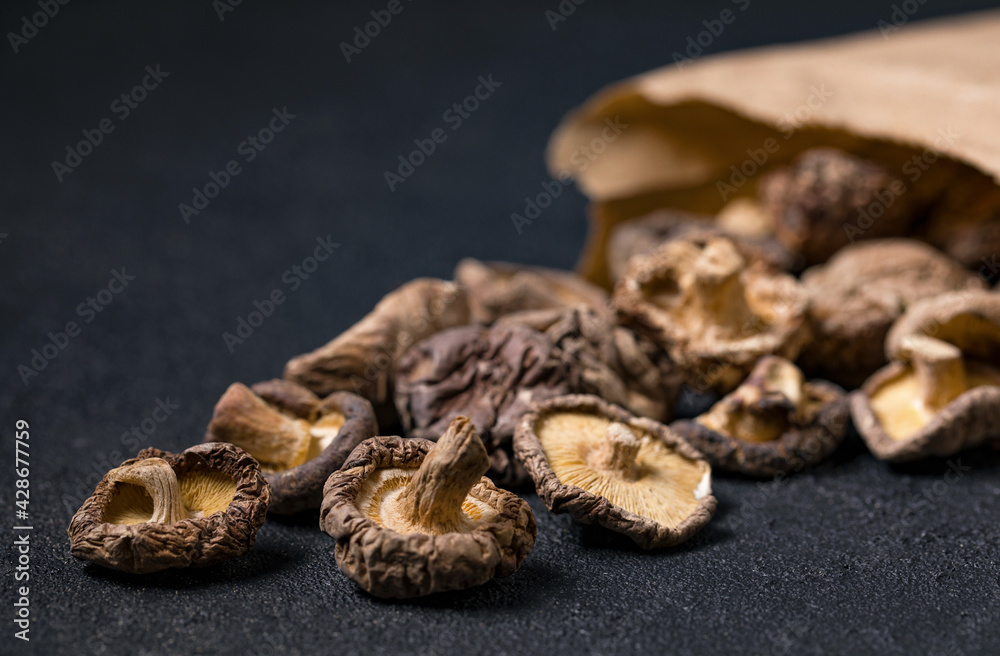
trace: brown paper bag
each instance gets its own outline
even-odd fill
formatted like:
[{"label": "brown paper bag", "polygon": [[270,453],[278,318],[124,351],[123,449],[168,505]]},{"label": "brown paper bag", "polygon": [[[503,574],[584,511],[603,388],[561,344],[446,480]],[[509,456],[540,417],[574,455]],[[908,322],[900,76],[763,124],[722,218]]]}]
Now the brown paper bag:
[{"label": "brown paper bag", "polygon": [[568,115],[552,135],[546,156],[551,175],[572,173],[583,193],[591,199],[591,232],[579,265],[580,274],[599,284],[610,285],[603,254],[609,229],[620,222],[665,207],[715,214],[731,199],[754,194],[759,174],[786,164],[805,149],[829,145],[876,161],[895,173],[910,193],[918,195],[933,208],[919,235],[972,266],[979,257],[995,255],[999,243],[962,233],[962,226],[1000,221],[1000,10],[907,25],[894,32],[875,31],[822,41],[769,47],[678,62],[610,86]]}]

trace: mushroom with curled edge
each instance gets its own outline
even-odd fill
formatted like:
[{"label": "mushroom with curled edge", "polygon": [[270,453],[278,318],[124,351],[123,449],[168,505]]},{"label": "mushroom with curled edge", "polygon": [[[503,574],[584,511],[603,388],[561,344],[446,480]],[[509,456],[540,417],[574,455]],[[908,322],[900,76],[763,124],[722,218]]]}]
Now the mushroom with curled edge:
[{"label": "mushroom with curled edge", "polygon": [[700,453],[664,425],[646,418],[638,418],[619,407],[591,395],[569,395],[543,402],[521,420],[515,438],[515,454],[534,480],[539,496],[552,513],[566,512],[582,523],[595,523],[627,536],[643,549],[668,547],[685,541],[709,521],[716,508],[716,500],[711,493],[711,467]]},{"label": "mushroom with curled edge", "polygon": [[909,239],[881,239],[859,242],[843,249],[824,264],[813,267],[804,272],[802,280],[810,300],[808,316],[813,335],[811,345],[800,354],[799,365],[808,372],[852,388],[857,387],[886,362],[884,347],[886,337],[892,325],[909,307],[923,299],[954,291],[983,287],[980,277],[943,253],[924,243]]},{"label": "mushroom with curled edge", "polygon": [[372,402],[380,426],[384,428],[395,424],[398,420],[393,403],[393,380],[397,359],[412,345],[444,329],[468,324],[470,318],[465,289],[453,282],[429,278],[421,278],[410,281],[386,295],[371,312],[338,337],[311,352],[294,357],[285,365],[284,378],[300,384],[322,397],[337,391],[351,391]]},{"label": "mushroom with curled edge", "polygon": [[489,325],[504,315],[521,311],[571,307],[583,304],[601,315],[610,316],[609,299],[607,292],[569,271],[501,262],[482,262],[470,257],[459,262],[454,271],[454,280],[466,290],[472,321]]},{"label": "mushroom with curled edge", "polygon": [[457,417],[436,443],[417,438],[376,437],[359,444],[340,471],[332,475],[325,485],[320,527],[338,541],[334,553],[340,570],[375,597],[408,598],[449,590],[459,590],[484,583],[492,578],[511,575],[523,564],[534,544],[537,532],[534,516],[527,503],[512,493],[499,489],[484,475],[490,465],[486,451],[469,418]]},{"label": "mushroom with curled edge", "polygon": [[849,415],[849,402],[844,390],[833,384],[820,380],[806,381],[800,370],[788,360],[774,356],[766,356],[759,361],[747,379],[735,390],[713,405],[707,412],[692,420],[674,421],[670,427],[706,456],[713,467],[754,476],[770,476],[799,469],[819,462],[831,454],[843,440]]},{"label": "mushroom with curled edge", "polygon": [[270,513],[287,514],[321,506],[323,486],[330,474],[340,468],[351,451],[362,441],[376,435],[378,430],[372,407],[367,400],[348,392],[336,392],[321,400],[309,390],[289,381],[278,379],[255,384],[251,389],[240,383],[233,383],[217,403],[205,440],[229,442],[242,448],[258,460],[271,486]]},{"label": "mushroom with curled edge", "polygon": [[258,528],[264,523],[270,497],[269,487],[255,459],[234,445],[222,443],[203,443],[175,455],[149,447],[104,476],[93,493],[72,518],[68,531],[72,556],[110,568],[140,574],[181,567],[210,565],[242,554],[252,549]]},{"label": "mushroom with curled edge", "polygon": [[680,239],[667,242],[653,252],[633,258],[627,272],[615,287],[613,302],[621,322],[645,334],[666,349],[672,359],[685,374],[686,382],[696,388],[727,392],[734,388],[749,372],[759,357],[770,353],[794,360],[810,337],[805,320],[808,303],[805,291],[794,277],[773,270],[760,261],[749,265],[730,239],[711,238],[706,240]]},{"label": "mushroom with curled edge", "polygon": [[967,357],[958,346],[926,335],[912,334],[899,339],[896,352],[899,358],[877,372],[859,390],[852,394],[851,409],[855,425],[873,454],[880,459],[899,462],[933,456],[944,457],[1000,436],[1000,371],[993,365]]}]

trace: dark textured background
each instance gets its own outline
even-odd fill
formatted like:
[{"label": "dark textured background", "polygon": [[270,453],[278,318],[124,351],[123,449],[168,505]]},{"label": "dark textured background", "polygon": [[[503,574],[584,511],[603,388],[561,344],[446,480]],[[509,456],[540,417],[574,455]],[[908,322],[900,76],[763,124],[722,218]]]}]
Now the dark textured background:
[{"label": "dark textured background", "polygon": [[[543,13],[559,3],[404,3],[405,9],[348,65],[337,45],[386,3],[268,3],[246,0],[220,22],[210,0],[194,2],[70,3],[15,55],[4,38],[2,55],[0,271],[3,463],[12,463],[15,419],[31,423],[32,643],[13,645],[11,550],[4,547],[2,653],[344,653],[971,653],[996,654],[1000,648],[1000,456],[987,450],[961,455],[962,476],[945,478],[946,462],[897,469],[875,461],[854,437],[830,462],[781,483],[717,478],[717,518],[687,545],[661,553],[639,553],[611,535],[550,515],[532,495],[540,529],[536,548],[519,574],[474,590],[406,603],[378,602],[355,589],[335,568],[331,539],[318,531],[315,516],[266,523],[251,555],[206,571],[185,571],[132,578],[71,559],[64,527],[103,472],[134,452],[118,437],[168,399],[180,407],[143,443],[175,451],[199,441],[215,401],[232,380],[252,382],[279,374],[287,358],[325,342],[364,314],[384,293],[416,275],[448,276],[459,258],[469,256],[571,267],[585,235],[584,199],[570,189],[519,235],[509,219],[547,178],[541,158],[546,139],[562,114],[606,83],[665,63],[730,2],[627,4],[589,0],[553,32]],[[893,12],[891,2],[752,3],[708,48],[708,52],[871,29]],[[297,118],[188,226],[176,207],[235,156],[238,144],[284,105]],[[136,279],[26,386],[15,371],[62,326],[122,267]],[[448,141],[391,194],[382,173],[436,127],[446,127]],[[231,355],[221,337],[275,287],[289,291],[287,301]],[[60,184],[50,163],[106,116],[117,128]],[[169,75],[126,120],[117,120],[108,105],[158,63]],[[491,75],[503,85],[455,132],[441,114],[474,90],[478,75]],[[328,235],[342,247],[292,293],[281,275],[312,252],[315,238]],[[12,466],[4,465],[0,480],[5,545],[13,522]],[[13,30],[36,5],[23,0],[3,3],[0,30]],[[923,3],[914,19],[985,7],[989,2]]]}]

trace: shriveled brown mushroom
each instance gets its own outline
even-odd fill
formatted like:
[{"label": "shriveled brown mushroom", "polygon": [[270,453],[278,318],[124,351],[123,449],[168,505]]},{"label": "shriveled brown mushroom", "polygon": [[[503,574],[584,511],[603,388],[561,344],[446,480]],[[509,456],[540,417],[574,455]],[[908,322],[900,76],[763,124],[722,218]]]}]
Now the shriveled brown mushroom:
[{"label": "shriveled brown mushroom", "polygon": [[664,347],[690,383],[703,390],[730,391],[745,377],[760,356],[774,354],[791,359],[795,358],[809,338],[805,317],[808,303],[804,290],[794,277],[773,270],[759,262],[749,266],[730,240],[712,237],[706,241],[683,239],[667,242],[652,253],[635,257],[624,277],[616,285],[613,301],[622,323],[633,327]]},{"label": "shriveled brown mushroom", "polygon": [[371,404],[367,400],[348,392],[336,392],[321,400],[310,391],[290,381],[272,380],[255,384],[251,389],[240,383],[233,383],[217,403],[205,440],[229,442],[242,448],[257,459],[271,487],[270,513],[286,514],[320,506],[323,486],[329,475],[341,467],[349,453],[362,441],[376,435],[378,430]]},{"label": "shriveled brown mushroom", "polygon": [[325,487],[320,521],[322,529],[337,540],[335,556],[341,571],[374,596],[394,598],[416,597],[446,590],[459,590],[512,574],[523,564],[534,545],[537,531],[534,515],[526,502],[512,493],[499,489],[484,475],[490,463],[486,451],[469,418],[457,417],[435,444],[427,440],[379,437],[368,440],[357,447],[342,470],[331,476]]},{"label": "shriveled brown mushroom", "polygon": [[830,148],[816,148],[802,152],[791,165],[766,174],[761,180],[759,194],[766,212],[773,218],[776,237],[791,251],[802,255],[806,265],[822,263],[839,250],[856,240],[904,235],[916,217],[914,205],[917,198],[915,193],[908,193],[902,180],[893,178],[887,169],[876,163]]},{"label": "shriveled brown mushroom", "polygon": [[368,315],[332,341],[312,352],[295,357],[286,364],[284,377],[302,385],[321,397],[336,391],[351,391],[373,403],[379,424],[384,427],[394,425],[397,420],[392,400],[392,377],[397,359],[410,346],[443,329],[467,324],[471,318],[464,288],[452,282],[428,278],[420,278],[407,283],[385,296]]},{"label": "shriveled brown mushroom", "polygon": [[622,223],[613,228],[608,238],[606,258],[608,272],[612,281],[618,281],[625,274],[632,257],[651,252],[664,243],[676,239],[688,239],[705,240],[718,237],[730,239],[745,258],[751,262],[760,260],[781,270],[792,270],[796,265],[796,257],[770,235],[759,233],[760,228],[752,223],[755,219],[755,206],[748,198],[730,203],[716,219],[708,215],[695,214],[676,210],[663,210]]},{"label": "shriveled brown mushroom", "polygon": [[270,497],[269,487],[255,460],[236,446],[224,443],[204,443],[175,455],[149,447],[107,474],[73,517],[68,529],[72,556],[110,568],[133,573],[148,573],[170,568],[208,565],[241,555],[252,548],[259,528],[264,522]]},{"label": "shriveled brown mushroom", "polygon": [[467,258],[458,263],[454,272],[455,281],[466,288],[472,321],[489,325],[506,314],[528,310],[571,307],[582,304],[601,314],[610,315],[608,294],[603,290],[569,271],[499,262],[484,262],[471,258]]},{"label": "shriveled brown mushroom", "polygon": [[816,380],[807,382],[799,369],[788,360],[774,356],[766,356],[759,361],[747,379],[735,390],[713,405],[707,412],[692,420],[674,421],[670,427],[706,456],[713,467],[754,476],[767,476],[798,470],[821,461],[833,452],[843,440],[849,415],[849,404],[844,390],[828,382]]},{"label": "shriveled brown mushroom", "polygon": [[476,325],[445,330],[416,345],[400,359],[396,379],[396,400],[398,411],[408,436],[436,440],[457,415],[470,416],[494,460],[489,474],[499,485],[519,485],[526,482],[525,474],[509,456],[511,441],[517,423],[533,402],[568,392],[572,365],[561,357],[552,341],[539,332],[523,325],[485,327]]},{"label": "shriveled brown mushroom", "polygon": [[683,542],[709,521],[716,508],[716,500],[711,493],[711,468],[702,455],[665,426],[652,420],[637,417],[592,395],[568,395],[541,403],[521,420],[515,438],[515,454],[534,480],[538,494],[550,511],[557,513],[567,512],[582,523],[595,523],[628,536],[641,547],[648,549],[666,547]]},{"label": "shriveled brown mushroom", "polygon": [[984,286],[979,277],[929,245],[911,239],[886,239],[859,242],[840,251],[825,264],[810,268],[801,278],[810,299],[809,318],[813,334],[812,344],[800,354],[799,362],[805,370],[849,387],[856,387],[886,362],[884,351],[885,338],[893,322],[914,302],[954,290],[978,288]]},{"label": "shriveled brown mushroom", "polygon": [[852,416],[859,431],[876,457],[892,461],[906,461],[928,456],[946,456],[1000,436],[1000,295],[986,291],[966,291],[946,294],[917,303],[892,326],[886,341],[886,350],[893,362],[874,374],[851,399]]},{"label": "shriveled brown mushroom", "polygon": [[572,392],[594,394],[626,408],[635,414],[661,421],[669,420],[682,383],[682,378],[665,351],[648,339],[583,306],[573,308],[527,311],[507,315],[496,322],[495,326],[524,325],[542,333],[553,342],[557,357],[567,363],[570,376],[569,388]]}]

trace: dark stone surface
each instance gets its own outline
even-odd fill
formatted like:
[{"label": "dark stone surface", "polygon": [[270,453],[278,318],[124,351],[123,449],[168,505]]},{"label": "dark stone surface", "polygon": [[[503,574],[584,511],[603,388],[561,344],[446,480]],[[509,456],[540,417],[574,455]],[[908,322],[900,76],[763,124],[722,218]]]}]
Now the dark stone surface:
[{"label": "dark stone surface", "polygon": [[[31,644],[12,640],[13,549],[3,548],[5,630],[0,653],[72,654],[275,653],[774,653],[996,654],[1000,646],[1000,452],[985,449],[961,455],[961,477],[940,461],[898,469],[876,462],[853,437],[829,462],[780,483],[718,478],[718,517],[688,544],[663,553],[640,553],[613,535],[551,515],[531,496],[539,527],[538,545],[519,574],[470,591],[404,603],[377,602],[356,589],[334,566],[331,539],[318,531],[316,515],[266,522],[251,555],[215,568],[133,577],[82,564],[69,557],[65,527],[100,475],[146,445],[176,451],[200,441],[216,400],[234,379],[249,383],[276,376],[288,357],[319,345],[364,314],[383,294],[413,276],[447,276],[462,256],[570,267],[584,239],[583,198],[569,188],[519,235],[509,218],[547,179],[541,152],[560,115],[606,83],[671,61],[671,55],[733,3],[584,3],[553,31],[543,13],[559,4],[456,3],[450,8],[403,0],[405,9],[348,65],[337,45],[387,3],[242,3],[220,22],[209,0],[192,3],[69,3],[15,55],[6,42],[0,81],[2,126],[0,249],[0,370],[5,374],[0,416],[12,465],[14,421],[22,417],[31,423]],[[710,52],[872,28],[893,14],[892,2],[773,3],[756,0],[705,49]],[[176,208],[238,153],[238,145],[284,105],[296,118],[187,226]],[[392,193],[382,173],[439,127],[448,139]],[[107,116],[116,127],[60,184],[50,164]],[[222,337],[275,288],[285,292],[285,301],[230,354]],[[81,331],[26,386],[16,370],[71,320]],[[157,64],[170,75],[123,121],[110,104]],[[474,90],[481,74],[502,84],[456,131],[441,114]],[[328,236],[341,247],[294,291],[283,273],[313,253],[316,238]],[[85,303],[122,267],[136,278],[87,324]],[[5,543],[13,537],[13,466],[0,473]],[[25,1],[4,4],[0,24],[6,34],[38,6]],[[914,20],[988,5],[971,2],[921,4]],[[178,405],[160,424],[152,419],[158,400]],[[156,432],[140,439],[125,433],[144,420]]]}]

